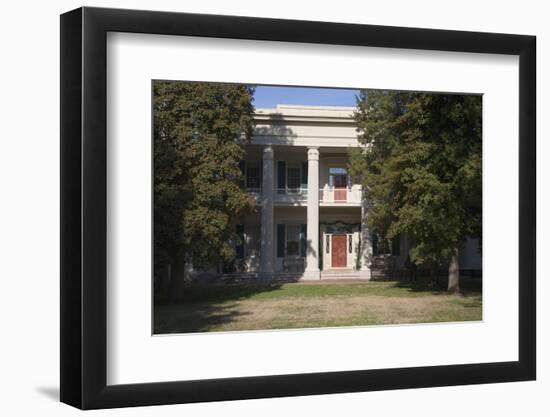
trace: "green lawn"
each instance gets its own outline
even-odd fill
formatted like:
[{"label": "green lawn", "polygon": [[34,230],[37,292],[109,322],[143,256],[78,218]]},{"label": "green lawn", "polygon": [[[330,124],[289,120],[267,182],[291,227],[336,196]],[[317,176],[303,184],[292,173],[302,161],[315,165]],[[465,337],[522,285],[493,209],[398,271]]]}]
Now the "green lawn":
[{"label": "green lawn", "polygon": [[175,301],[155,304],[154,315],[154,334],[248,330],[346,326],[457,321],[477,321],[482,319],[481,281],[463,279],[461,283],[464,295],[449,295],[443,289],[431,288],[424,280],[413,285],[396,281],[374,282],[345,282],[339,281],[257,284],[224,284],[208,285],[188,284],[183,291],[183,297]]}]

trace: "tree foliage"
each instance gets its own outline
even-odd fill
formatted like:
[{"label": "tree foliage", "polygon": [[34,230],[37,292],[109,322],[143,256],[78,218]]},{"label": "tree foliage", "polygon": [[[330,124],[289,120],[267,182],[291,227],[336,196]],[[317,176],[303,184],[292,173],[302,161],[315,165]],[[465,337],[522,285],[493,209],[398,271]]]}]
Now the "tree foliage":
[{"label": "tree foliage", "polygon": [[249,86],[235,84],[160,81],[154,83],[154,205],[155,266],[173,263],[178,257],[190,255],[194,266],[200,268],[216,264],[221,260],[230,260],[235,254],[230,244],[235,232],[234,221],[252,202],[239,186],[243,176],[238,163],[244,156],[244,145],[251,141],[253,122],[252,90]]},{"label": "tree foliage", "polygon": [[472,95],[437,94],[364,90],[358,98],[358,109],[355,114],[361,147],[350,151],[350,173],[359,182],[363,184],[365,196],[369,202],[368,223],[388,238],[405,233],[414,244],[410,253],[411,260],[418,265],[423,264],[434,268],[449,262],[466,236],[481,236],[481,188],[482,150],[481,97]]}]

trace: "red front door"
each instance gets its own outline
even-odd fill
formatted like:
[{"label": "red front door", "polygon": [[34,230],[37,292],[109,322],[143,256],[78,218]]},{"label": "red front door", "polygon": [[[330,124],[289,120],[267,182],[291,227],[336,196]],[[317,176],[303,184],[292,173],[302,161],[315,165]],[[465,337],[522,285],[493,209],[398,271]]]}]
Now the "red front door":
[{"label": "red front door", "polygon": [[347,201],[347,174],[335,174],[334,177],[334,201]]},{"label": "red front door", "polygon": [[344,233],[343,235],[332,235],[332,257],[331,266],[334,268],[343,267],[347,267],[347,253],[346,249],[347,237]]}]

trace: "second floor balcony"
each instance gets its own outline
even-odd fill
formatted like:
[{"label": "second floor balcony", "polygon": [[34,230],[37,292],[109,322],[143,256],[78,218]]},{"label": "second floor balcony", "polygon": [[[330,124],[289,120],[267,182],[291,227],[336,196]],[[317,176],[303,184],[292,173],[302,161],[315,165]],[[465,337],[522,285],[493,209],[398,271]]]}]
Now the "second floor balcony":
[{"label": "second floor balcony", "polygon": [[308,193],[308,189],[305,187],[287,187],[283,188],[277,188],[275,191],[274,200],[275,204],[284,205],[297,205],[301,206],[307,204]]},{"label": "second floor balcony", "polygon": [[[319,202],[320,206],[345,205],[359,206],[362,198],[362,190],[360,185],[354,185],[346,187],[336,187],[327,185],[319,190]],[[278,205],[291,205],[302,206],[307,205],[308,197],[308,189],[304,187],[298,187],[296,188],[276,188],[273,193],[274,203]],[[255,197],[260,202],[262,193],[262,188],[247,188],[246,191]]]},{"label": "second floor balcony", "polygon": [[[242,161],[241,168],[243,175],[243,185],[260,205],[266,195],[264,187],[270,187],[269,194],[273,199],[274,205],[285,206],[306,206],[308,201],[308,193],[313,192],[307,182],[314,181],[313,187],[318,193],[319,206],[359,206],[362,198],[361,185],[355,184],[348,172],[348,157],[344,150],[327,148],[324,153],[315,148],[308,149],[300,147],[289,146],[275,149],[271,147],[261,148],[251,148],[246,160]],[[310,164],[318,173],[317,181],[313,178],[309,178]]]},{"label": "second floor balcony", "polygon": [[362,197],[362,189],[360,185],[354,185],[346,187],[336,187],[327,185],[319,190],[319,201],[321,205],[332,205],[347,204],[360,205]]}]

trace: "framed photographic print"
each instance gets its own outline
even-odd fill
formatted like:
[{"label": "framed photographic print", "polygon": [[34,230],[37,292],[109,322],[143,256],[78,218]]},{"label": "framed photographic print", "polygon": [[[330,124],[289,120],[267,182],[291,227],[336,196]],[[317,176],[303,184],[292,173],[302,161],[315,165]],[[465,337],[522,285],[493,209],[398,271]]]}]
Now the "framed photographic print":
[{"label": "framed photographic print", "polygon": [[534,380],[536,375],[535,254],[535,37],[528,36],[242,17],[92,8],[85,7],[61,15],[61,402],[86,409]]}]

